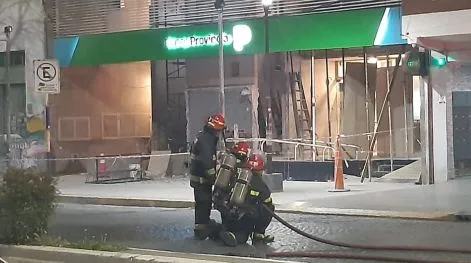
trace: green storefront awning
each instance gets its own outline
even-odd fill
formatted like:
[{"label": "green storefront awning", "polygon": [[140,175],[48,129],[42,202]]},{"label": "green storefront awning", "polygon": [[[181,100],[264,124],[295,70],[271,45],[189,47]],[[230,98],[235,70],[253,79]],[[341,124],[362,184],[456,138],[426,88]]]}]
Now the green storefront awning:
[{"label": "green storefront awning", "polygon": [[[283,52],[290,51],[361,47],[366,46],[403,44],[407,42],[401,38],[401,12],[399,7],[395,8],[381,8],[307,15],[270,17],[266,20],[262,18],[242,21],[224,23],[224,31],[223,40],[225,55],[249,54],[257,54],[265,52],[266,45],[265,36],[268,35],[268,47],[270,52]],[[54,44],[54,56],[59,60],[61,67],[86,66],[154,60],[207,57],[218,56],[218,47],[217,24],[205,24],[168,28],[152,29],[61,38],[55,39]],[[264,29],[267,22],[267,30]]]}]

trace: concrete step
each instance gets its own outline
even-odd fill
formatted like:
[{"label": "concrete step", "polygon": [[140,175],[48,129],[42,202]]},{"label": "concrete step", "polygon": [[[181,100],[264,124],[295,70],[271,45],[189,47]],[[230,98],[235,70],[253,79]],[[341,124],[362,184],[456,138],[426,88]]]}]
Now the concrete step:
[{"label": "concrete step", "polygon": [[420,160],[412,163],[406,166],[405,166],[385,175],[380,179],[379,178],[378,182],[396,182],[413,183],[417,181],[420,175],[421,171],[421,162]]}]

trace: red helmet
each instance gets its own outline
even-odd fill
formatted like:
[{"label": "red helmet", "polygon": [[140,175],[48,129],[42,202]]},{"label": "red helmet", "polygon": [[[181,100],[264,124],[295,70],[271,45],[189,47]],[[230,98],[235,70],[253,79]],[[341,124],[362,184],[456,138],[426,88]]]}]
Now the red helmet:
[{"label": "red helmet", "polygon": [[232,153],[241,155],[246,156],[248,156],[250,146],[249,145],[247,142],[237,142],[232,149]]},{"label": "red helmet", "polygon": [[265,166],[265,162],[263,156],[259,154],[252,154],[249,158],[247,162],[247,168],[251,170],[252,171],[262,171],[265,169],[264,164]]},{"label": "red helmet", "polygon": [[225,129],[225,120],[223,115],[221,114],[215,114],[211,116],[210,116],[207,122],[208,126],[216,130],[221,130]]}]

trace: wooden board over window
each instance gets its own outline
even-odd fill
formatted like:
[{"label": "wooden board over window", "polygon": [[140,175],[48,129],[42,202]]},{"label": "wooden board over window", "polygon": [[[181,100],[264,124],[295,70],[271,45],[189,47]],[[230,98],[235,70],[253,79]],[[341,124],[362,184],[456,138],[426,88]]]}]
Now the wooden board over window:
[{"label": "wooden board over window", "polygon": [[59,117],[59,129],[58,133],[59,137],[59,141],[76,141],[89,140],[91,139],[90,134],[90,117]]},{"label": "wooden board over window", "polygon": [[106,139],[129,138],[149,138],[151,135],[151,115],[146,113],[145,114],[135,113],[109,113],[103,114],[102,121],[102,138]]}]

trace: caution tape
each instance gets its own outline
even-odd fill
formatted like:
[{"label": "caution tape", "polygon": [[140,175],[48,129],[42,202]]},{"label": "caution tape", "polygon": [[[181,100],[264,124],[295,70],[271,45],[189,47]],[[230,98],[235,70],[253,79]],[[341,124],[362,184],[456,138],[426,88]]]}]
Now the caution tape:
[{"label": "caution tape", "polygon": [[[317,151],[320,149],[325,152],[334,152],[334,148],[333,145],[335,140],[334,136],[332,142],[326,141],[331,137],[317,137],[316,144],[308,143],[313,141],[298,138],[282,139],[251,138],[227,138],[227,141],[231,142],[244,141],[250,141],[264,144],[269,142],[290,145],[296,147],[301,146],[313,148]],[[111,156],[98,156],[76,157],[50,158],[23,158],[25,159],[29,159],[37,161],[69,161],[92,160],[112,160],[121,159],[144,158],[158,157],[181,156],[189,155],[188,151],[183,153],[174,153],[152,154],[117,155]],[[378,154],[389,154],[389,151],[379,151],[375,150],[371,151],[365,150],[361,147],[357,145],[340,143],[342,147],[353,148],[351,151],[347,150],[343,150],[343,152],[354,152],[357,154],[373,153]],[[366,133],[350,134],[341,134],[340,139],[359,137],[363,136],[374,135],[374,132],[364,132]],[[391,133],[417,129],[416,127],[411,127],[409,128],[402,128],[390,130],[383,130],[376,133],[379,134]]]},{"label": "caution tape", "polygon": [[64,161],[85,160],[103,160],[101,159],[109,160],[122,159],[143,158],[160,157],[177,156],[181,156],[190,155],[188,154],[190,153],[187,152],[183,153],[179,153],[157,154],[152,154],[130,155],[126,155],[104,156],[97,156],[79,157],[57,158],[29,158],[36,161]]}]

